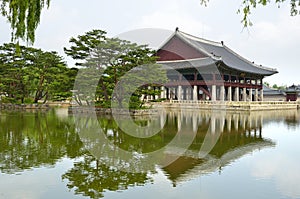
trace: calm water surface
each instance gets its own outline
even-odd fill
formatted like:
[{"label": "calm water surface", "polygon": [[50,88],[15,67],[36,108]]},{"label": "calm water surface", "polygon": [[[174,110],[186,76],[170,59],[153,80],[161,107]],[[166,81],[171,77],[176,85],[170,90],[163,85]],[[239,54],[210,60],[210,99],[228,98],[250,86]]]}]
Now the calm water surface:
[{"label": "calm water surface", "polygon": [[[234,113],[203,111],[205,112],[175,111],[160,114],[154,117],[124,118],[98,117],[86,115],[69,116],[64,108],[45,112],[0,112],[0,198],[8,199],[87,198],[126,198],[130,199],[139,198],[196,198],[215,199],[256,198],[261,199],[300,198],[300,111],[293,111],[254,112],[250,113],[238,112]],[[148,129],[161,129],[155,133]]]}]

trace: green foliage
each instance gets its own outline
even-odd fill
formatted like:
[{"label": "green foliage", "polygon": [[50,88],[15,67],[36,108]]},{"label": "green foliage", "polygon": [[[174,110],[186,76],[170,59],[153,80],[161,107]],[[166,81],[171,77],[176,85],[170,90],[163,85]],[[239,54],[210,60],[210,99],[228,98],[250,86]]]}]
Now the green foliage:
[{"label": "green foliage", "polygon": [[[249,20],[249,15],[250,15],[252,10],[254,9],[259,5],[265,6],[271,3],[274,3],[278,5],[278,7],[284,3],[285,3],[289,2],[290,6],[290,12],[291,16],[295,16],[299,14],[300,14],[299,9],[300,5],[300,1],[298,0],[242,0],[240,8],[238,9],[237,13],[242,15],[242,21],[241,21],[244,27],[252,26],[252,23],[250,19]],[[207,6],[209,0],[200,0],[200,3],[203,5]]]},{"label": "green foliage", "polygon": [[[77,70],[73,69],[68,69],[60,56],[55,52],[45,52],[39,49],[16,45],[12,43],[7,44],[3,44],[0,48],[0,94],[6,97],[2,98],[2,102],[7,101],[14,103],[25,103],[26,98],[28,103],[31,100],[36,103],[40,100],[57,99],[62,100],[72,96],[70,91],[73,87],[73,83],[77,73]],[[29,101],[27,98],[31,98]]]},{"label": "green foliage", "polygon": [[6,17],[11,26],[12,30],[12,41],[15,41],[20,38],[28,42],[33,43],[35,39],[35,31],[40,21],[41,11],[45,6],[49,7],[50,0],[2,0],[0,9],[2,16]]},{"label": "green foliage", "polygon": [[[113,92],[121,78],[126,75],[129,71],[138,66],[155,63],[158,57],[152,56],[156,53],[150,49],[145,45],[140,45],[116,38],[110,38],[106,37],[106,32],[101,30],[94,30],[70,39],[71,47],[69,48],[64,48],[66,54],[70,56],[77,61],[76,65],[83,66],[76,80],[78,87],[74,96],[75,101],[80,105],[89,105],[96,101],[96,106],[109,107],[113,98]],[[132,103],[129,107],[134,108],[141,107],[142,101],[137,98],[142,96],[141,90],[137,90],[132,100],[128,99],[132,96],[125,97],[132,87],[129,82],[126,89],[114,96],[117,99],[119,108],[123,107],[124,100]],[[152,74],[150,68],[148,72],[145,69],[144,76],[137,75],[133,77],[134,73],[131,73],[130,80],[138,79],[142,84],[149,76],[153,75],[153,80],[158,79],[166,79],[166,73],[157,74]]]},{"label": "green foliage", "polygon": [[264,86],[265,85],[268,87],[270,87],[270,83],[266,82],[264,82]]},{"label": "green foliage", "polygon": [[275,84],[271,87],[278,90],[284,90],[288,87],[285,85],[278,86],[277,84],[276,84]]}]

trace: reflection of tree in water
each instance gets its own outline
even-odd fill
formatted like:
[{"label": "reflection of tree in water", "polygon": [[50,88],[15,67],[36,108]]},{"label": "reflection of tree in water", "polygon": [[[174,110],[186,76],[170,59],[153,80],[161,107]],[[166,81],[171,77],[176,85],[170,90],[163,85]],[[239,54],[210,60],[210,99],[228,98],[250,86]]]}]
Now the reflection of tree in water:
[{"label": "reflection of tree in water", "polygon": [[[146,153],[160,149],[170,142],[174,137],[177,130],[176,120],[166,117],[166,123],[169,125],[165,125],[158,133],[153,136],[149,138],[140,138],[132,136],[124,132],[120,129],[118,125],[112,117],[107,116],[105,117],[102,116],[97,118],[100,126],[103,130],[103,132],[114,145],[128,151],[137,151],[141,152]],[[143,126],[147,126],[148,119],[142,118],[144,119],[137,118],[133,121],[138,125]],[[127,118],[123,118],[122,121],[125,124],[131,121]],[[171,132],[170,136],[166,136],[167,132]]]},{"label": "reflection of tree in water", "polygon": [[81,153],[80,149],[82,144],[77,134],[74,133],[74,125],[71,125],[68,119],[62,120],[57,117],[54,111],[48,112],[38,112],[34,113],[18,112],[10,112],[0,115],[0,171],[6,173],[12,173],[21,172],[26,169],[36,167],[53,165],[60,159],[65,156],[72,157],[78,157]]},{"label": "reflection of tree in water", "polygon": [[111,191],[124,190],[131,186],[141,186],[146,183],[151,181],[147,174],[148,173],[130,173],[123,171],[121,171],[103,164],[96,159],[89,155],[85,155],[84,160],[74,163],[74,167],[67,172],[61,177],[64,179],[69,181],[67,185],[69,189],[74,189],[76,194],[80,194],[94,198],[99,198],[103,197],[103,193],[107,190]]}]

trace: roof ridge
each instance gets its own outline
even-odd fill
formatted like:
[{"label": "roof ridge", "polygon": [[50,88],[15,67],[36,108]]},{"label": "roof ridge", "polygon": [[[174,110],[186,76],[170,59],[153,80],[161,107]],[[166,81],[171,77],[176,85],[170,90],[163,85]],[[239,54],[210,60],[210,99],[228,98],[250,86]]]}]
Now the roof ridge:
[{"label": "roof ridge", "polygon": [[183,32],[178,30],[177,32],[181,33],[182,34],[191,38],[192,39],[197,40],[195,41],[200,41],[206,43],[220,47],[224,46],[222,44],[222,42],[218,42],[202,38],[192,35],[188,33]]}]

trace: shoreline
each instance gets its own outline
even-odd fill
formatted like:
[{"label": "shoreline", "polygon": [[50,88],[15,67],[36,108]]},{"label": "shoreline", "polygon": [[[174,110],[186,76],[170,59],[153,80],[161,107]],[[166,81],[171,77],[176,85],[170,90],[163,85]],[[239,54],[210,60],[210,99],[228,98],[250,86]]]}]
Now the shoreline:
[{"label": "shoreline", "polygon": [[52,103],[48,104],[0,104],[0,110],[48,110],[52,108],[68,108],[68,114],[82,114],[95,113],[101,115],[107,115],[112,114],[113,111],[119,115],[125,115],[138,116],[158,114],[160,109],[173,110],[179,109],[182,110],[215,110],[238,111],[253,111],[276,110],[295,110],[300,109],[300,102],[281,102],[277,101],[249,102],[238,102],[234,101],[228,102],[194,101],[171,101],[157,102],[151,103],[152,108],[146,109],[133,110],[121,109],[116,109],[95,107],[79,106],[64,105],[64,106]]}]

